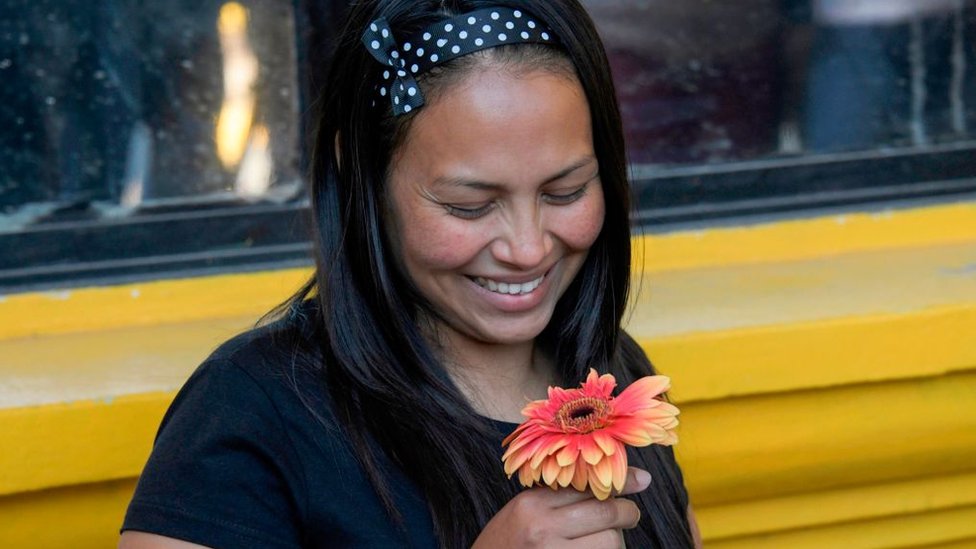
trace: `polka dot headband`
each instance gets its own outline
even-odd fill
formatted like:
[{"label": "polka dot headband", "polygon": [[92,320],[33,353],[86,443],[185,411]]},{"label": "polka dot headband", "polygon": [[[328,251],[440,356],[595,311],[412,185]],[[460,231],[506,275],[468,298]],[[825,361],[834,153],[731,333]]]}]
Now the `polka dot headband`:
[{"label": "polka dot headband", "polygon": [[424,99],[415,78],[434,67],[461,56],[485,49],[508,44],[529,43],[554,44],[558,42],[552,32],[526,12],[516,9],[498,7],[478,10],[433,24],[416,35],[403,42],[402,46],[397,43],[385,18],[378,19],[369,25],[362,37],[363,44],[373,57],[388,68],[382,72],[383,81],[377,86],[379,96],[392,102],[394,116],[408,113],[424,104]]}]

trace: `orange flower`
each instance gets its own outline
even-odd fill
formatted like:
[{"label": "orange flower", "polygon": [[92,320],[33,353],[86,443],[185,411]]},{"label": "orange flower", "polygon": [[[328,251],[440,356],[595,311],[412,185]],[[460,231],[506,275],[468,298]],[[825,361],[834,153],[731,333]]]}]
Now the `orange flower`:
[{"label": "orange flower", "polygon": [[580,492],[589,489],[600,501],[608,498],[612,489],[621,490],[626,480],[627,468],[626,445],[641,447],[652,444],[671,445],[678,443],[674,429],[678,424],[678,408],[657,398],[671,387],[667,376],[647,376],[636,381],[615,397],[611,394],[616,385],[614,377],[608,373],[600,376],[592,368],[586,380],[579,389],[548,388],[548,399],[530,402],[521,412],[528,419],[502,442],[508,447],[502,458],[506,474],[510,477],[517,471],[521,485],[528,487],[541,482],[554,489],[571,485]]}]

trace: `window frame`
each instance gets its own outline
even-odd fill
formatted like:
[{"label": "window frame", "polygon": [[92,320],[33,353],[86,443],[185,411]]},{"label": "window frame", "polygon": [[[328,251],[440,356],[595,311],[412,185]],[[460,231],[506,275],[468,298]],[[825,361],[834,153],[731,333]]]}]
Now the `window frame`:
[{"label": "window frame", "polygon": [[[311,250],[308,199],[302,194],[287,201],[191,198],[144,205],[125,218],[92,218],[90,211],[67,209],[45,221],[0,235],[0,295],[19,292],[311,265]],[[713,164],[676,166],[631,165],[635,229],[652,232],[740,223],[772,215],[800,216],[833,208],[875,209],[913,203],[919,199],[947,201],[976,197],[976,139],[921,147],[779,157]],[[344,2],[340,0],[293,0],[298,68],[299,112],[306,112],[321,84]],[[310,144],[310,120],[306,115],[300,122],[300,142]],[[307,145],[300,160],[303,173],[307,167]]]}]

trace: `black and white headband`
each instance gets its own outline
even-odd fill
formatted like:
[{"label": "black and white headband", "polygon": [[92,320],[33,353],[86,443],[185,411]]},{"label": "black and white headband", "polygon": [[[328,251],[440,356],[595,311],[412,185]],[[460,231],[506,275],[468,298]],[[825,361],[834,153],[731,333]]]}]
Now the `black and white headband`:
[{"label": "black and white headband", "polygon": [[371,23],[363,34],[362,41],[369,53],[377,60],[389,68],[382,73],[383,81],[376,87],[380,96],[391,101],[394,115],[398,116],[408,113],[425,103],[415,77],[436,66],[461,56],[485,49],[508,44],[531,43],[558,44],[556,36],[539,21],[523,10],[501,7],[477,10],[435,23],[403,42],[402,46],[397,43],[386,19],[382,17]]}]

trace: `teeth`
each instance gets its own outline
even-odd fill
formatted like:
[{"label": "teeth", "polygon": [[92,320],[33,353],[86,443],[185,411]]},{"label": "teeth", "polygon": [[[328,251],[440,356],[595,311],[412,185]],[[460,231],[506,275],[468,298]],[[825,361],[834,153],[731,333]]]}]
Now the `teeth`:
[{"label": "teeth", "polygon": [[544,279],[544,275],[534,280],[524,283],[513,283],[497,282],[493,280],[480,277],[474,279],[477,284],[493,292],[511,295],[518,295],[530,293],[536,289]]}]

